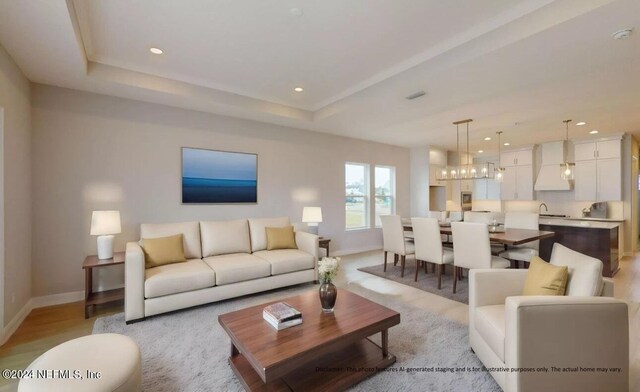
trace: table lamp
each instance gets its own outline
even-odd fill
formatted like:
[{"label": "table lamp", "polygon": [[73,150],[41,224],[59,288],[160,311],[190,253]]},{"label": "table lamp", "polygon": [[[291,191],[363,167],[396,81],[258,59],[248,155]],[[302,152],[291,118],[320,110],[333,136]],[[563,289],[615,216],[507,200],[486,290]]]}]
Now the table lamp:
[{"label": "table lamp", "polygon": [[93,211],[92,216],[90,235],[97,235],[97,241],[98,259],[109,259],[113,257],[113,250],[114,234],[121,233],[121,228],[120,215],[119,211]]},{"label": "table lamp", "polygon": [[318,233],[318,224],[323,221],[322,216],[322,212],[320,207],[304,207],[303,209],[302,222],[307,224],[310,230],[310,232],[317,235]]}]

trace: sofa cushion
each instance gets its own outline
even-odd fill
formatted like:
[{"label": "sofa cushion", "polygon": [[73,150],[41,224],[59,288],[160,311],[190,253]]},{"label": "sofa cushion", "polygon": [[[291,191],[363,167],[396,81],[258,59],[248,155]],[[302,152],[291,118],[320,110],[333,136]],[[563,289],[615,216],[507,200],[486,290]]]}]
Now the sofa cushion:
[{"label": "sofa cushion", "polygon": [[210,287],[215,286],[215,272],[200,259],[192,259],[185,262],[165,265],[152,268],[145,270],[145,279],[144,286],[145,298],[152,298]]},{"label": "sofa cushion", "polygon": [[202,256],[206,257],[224,254],[241,253],[251,253],[251,248],[248,221],[244,219],[243,220],[221,221],[204,221],[200,222],[200,226],[202,245]]},{"label": "sofa cushion", "polygon": [[173,236],[147,239],[142,239],[142,248],[145,258],[145,268],[150,268],[173,263],[185,262],[183,236],[181,233]]},{"label": "sofa cushion", "polygon": [[551,265],[535,255],[531,260],[529,269],[527,271],[527,276],[524,285],[522,295],[564,295],[566,290],[566,284],[568,276],[568,267]]},{"label": "sofa cushion", "polygon": [[500,305],[493,305],[477,307],[474,313],[474,321],[475,329],[494,352],[504,363],[505,353],[504,347],[505,345],[505,304]]},{"label": "sofa cushion", "polygon": [[603,282],[602,275],[603,264],[600,260],[580,253],[572,250],[558,243],[555,243],[552,251],[550,263],[559,266],[567,266],[569,273],[565,295],[568,296],[599,296],[602,291]]},{"label": "sofa cushion", "polygon": [[247,253],[239,253],[235,254],[223,255],[208,257],[202,260],[215,271],[216,285],[223,285],[270,276],[271,272],[271,267],[270,263],[263,259]]},{"label": "sofa cushion", "polygon": [[271,275],[277,275],[292,272],[310,269],[314,269],[314,257],[310,254],[297,249],[280,249],[282,250],[260,251],[254,253],[254,255],[268,261],[271,266]]},{"label": "sofa cushion", "polygon": [[282,217],[278,218],[249,219],[249,225],[251,241],[251,248],[252,252],[264,250],[267,248],[267,244],[266,227],[285,227],[290,225],[290,221],[288,217]]},{"label": "sofa cushion", "polygon": [[195,222],[168,223],[164,224],[141,224],[141,238],[151,238],[166,237],[178,234],[183,234],[184,248],[186,259],[197,259],[202,258],[200,236],[200,229],[199,222]]}]

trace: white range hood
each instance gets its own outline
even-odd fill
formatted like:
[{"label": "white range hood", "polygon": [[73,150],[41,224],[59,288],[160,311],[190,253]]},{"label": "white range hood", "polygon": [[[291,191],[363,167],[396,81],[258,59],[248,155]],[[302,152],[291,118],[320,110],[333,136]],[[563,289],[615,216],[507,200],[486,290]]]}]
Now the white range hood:
[{"label": "white range hood", "polygon": [[565,141],[558,141],[545,143],[541,145],[542,151],[542,164],[535,183],[534,191],[565,191],[573,189],[573,181],[566,180],[561,177],[561,174],[564,169],[561,165],[565,162],[566,156]]}]

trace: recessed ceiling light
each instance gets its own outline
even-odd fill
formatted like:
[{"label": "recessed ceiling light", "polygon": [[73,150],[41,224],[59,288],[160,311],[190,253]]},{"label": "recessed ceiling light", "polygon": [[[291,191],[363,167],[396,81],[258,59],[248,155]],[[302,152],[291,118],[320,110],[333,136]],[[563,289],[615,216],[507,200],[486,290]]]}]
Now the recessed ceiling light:
[{"label": "recessed ceiling light", "polygon": [[485,151],[481,150],[476,151],[479,153],[483,153]]},{"label": "recessed ceiling light", "polygon": [[511,144],[509,142],[505,142],[504,145],[504,146],[508,146]]},{"label": "recessed ceiling light", "polygon": [[617,40],[624,39],[628,38],[631,34],[633,30],[634,29],[621,29],[623,30],[616,31],[616,32],[612,34],[612,37]]},{"label": "recessed ceiling light", "polygon": [[593,130],[588,133],[593,134],[598,134],[599,132],[600,131],[593,129],[595,130]]},{"label": "recessed ceiling light", "polygon": [[289,11],[290,15],[298,18],[303,16],[303,10],[299,8],[291,8]]},{"label": "recessed ceiling light", "polygon": [[493,139],[490,137],[485,137],[484,139],[485,141],[489,141]]},{"label": "recessed ceiling light", "polygon": [[582,121],[581,122],[577,122],[576,125],[577,126],[581,126],[586,125],[586,122]]},{"label": "recessed ceiling light", "polygon": [[301,87],[295,87],[294,90],[296,92],[302,92],[305,90]]},{"label": "recessed ceiling light", "polygon": [[155,47],[152,47],[148,50],[152,53],[158,55],[163,54],[163,50],[160,49]]}]

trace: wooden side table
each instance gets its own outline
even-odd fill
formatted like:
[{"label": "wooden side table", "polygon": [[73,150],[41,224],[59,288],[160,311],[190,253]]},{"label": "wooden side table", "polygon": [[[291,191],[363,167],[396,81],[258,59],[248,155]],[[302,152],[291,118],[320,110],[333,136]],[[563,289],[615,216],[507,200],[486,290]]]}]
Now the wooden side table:
[{"label": "wooden side table", "polygon": [[319,239],[319,248],[323,248],[326,249],[326,257],[329,257],[329,245],[332,239],[321,237]]},{"label": "wooden side table", "polygon": [[89,318],[89,308],[93,308],[95,305],[108,303],[123,300],[124,298],[124,288],[95,292],[92,291],[92,272],[93,268],[97,268],[123,264],[125,260],[125,252],[114,252],[113,258],[100,260],[96,255],[91,255],[86,257],[82,267],[85,271],[85,319]]}]

